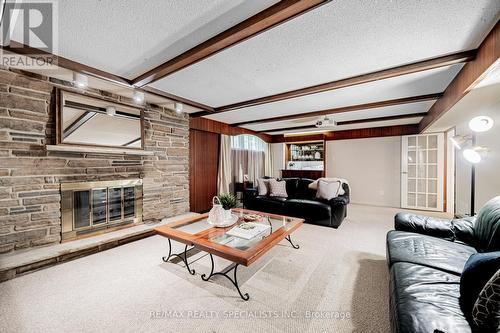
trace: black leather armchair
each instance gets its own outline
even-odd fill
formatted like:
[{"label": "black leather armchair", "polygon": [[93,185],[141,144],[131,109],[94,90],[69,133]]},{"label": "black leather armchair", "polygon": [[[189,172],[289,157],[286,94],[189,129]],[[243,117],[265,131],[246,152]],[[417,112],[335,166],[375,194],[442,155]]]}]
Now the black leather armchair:
[{"label": "black leather armchair", "polygon": [[397,333],[408,332],[473,332],[469,319],[471,314],[464,314],[460,305],[460,278],[466,262],[470,256],[478,252],[500,251],[500,196],[489,201],[481,210],[477,218],[454,219],[449,220],[404,213],[400,213],[395,216],[395,229],[387,234],[387,257],[390,273],[390,307],[392,331]]},{"label": "black leather armchair", "polygon": [[342,222],[347,215],[347,206],[349,203],[350,190],[348,184],[343,183],[344,194],[329,201],[316,199],[316,190],[311,189],[307,186],[314,180],[301,178],[285,178],[288,198],[263,196],[259,196],[256,188],[246,189],[244,196],[244,202],[245,208],[265,212],[297,217],[304,218],[307,223],[337,228]]}]

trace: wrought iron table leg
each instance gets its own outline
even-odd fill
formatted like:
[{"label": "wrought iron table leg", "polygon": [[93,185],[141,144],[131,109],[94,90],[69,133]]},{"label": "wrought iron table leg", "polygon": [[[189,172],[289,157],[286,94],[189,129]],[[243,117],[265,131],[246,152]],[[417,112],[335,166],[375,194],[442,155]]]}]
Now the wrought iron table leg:
[{"label": "wrought iron table leg", "polygon": [[187,258],[187,253],[188,251],[193,249],[195,247],[188,249],[188,245],[185,245],[185,247],[183,255],[174,253],[175,254],[170,253],[172,252],[171,240],[168,238],[169,250],[168,256],[161,257],[164,262],[168,262],[169,261],[171,257],[177,257],[181,259],[184,263],[185,264],[188,271],[191,275],[195,275],[195,271],[194,269],[190,269],[189,264]]},{"label": "wrought iron table leg", "polygon": [[298,249],[301,247],[298,245],[296,245],[292,242],[291,237],[289,234],[285,239],[291,244],[294,249]]},{"label": "wrought iron table leg", "polygon": [[[207,281],[212,277],[216,275],[220,275],[225,277],[234,285],[238,292],[241,298],[246,301],[250,298],[248,293],[244,293],[244,295],[240,290],[239,285],[237,279],[237,268],[240,264],[236,264],[228,270],[224,272],[215,272],[214,274],[214,262],[212,254],[209,254],[211,259],[211,271],[208,277],[204,274],[201,275],[202,280]],[[234,269],[234,278],[232,278],[227,274]]]}]

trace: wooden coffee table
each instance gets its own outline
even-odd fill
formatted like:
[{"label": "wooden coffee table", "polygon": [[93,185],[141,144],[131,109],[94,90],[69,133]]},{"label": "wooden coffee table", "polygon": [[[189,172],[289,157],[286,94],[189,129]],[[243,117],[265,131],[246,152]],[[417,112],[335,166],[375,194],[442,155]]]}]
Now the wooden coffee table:
[{"label": "wooden coffee table", "polygon": [[[207,222],[208,213],[157,227],[153,230],[168,239],[169,249],[168,255],[162,258],[166,263],[173,257],[178,257],[183,261],[190,274],[194,275],[195,271],[188,266],[187,253],[195,248],[206,252],[210,255],[211,263],[210,275],[202,274],[201,278],[206,282],[212,277],[218,275],[224,276],[232,282],[243,300],[249,300],[248,293],[243,294],[240,290],[237,278],[237,267],[241,265],[248,266],[264,255],[285,238],[295,250],[300,247],[291,241],[291,233],[301,226],[304,220],[297,218],[242,209],[233,209],[233,214],[240,216],[235,225],[225,228],[215,228]],[[252,213],[264,216],[258,223],[270,224],[271,228],[263,234],[248,240],[232,236],[226,234],[232,227],[243,222],[243,215]],[[233,262],[229,269],[219,272],[214,272],[214,262],[213,255],[226,259]],[[172,253],[171,238],[186,245],[183,253]],[[234,269],[233,279],[227,274]]]}]

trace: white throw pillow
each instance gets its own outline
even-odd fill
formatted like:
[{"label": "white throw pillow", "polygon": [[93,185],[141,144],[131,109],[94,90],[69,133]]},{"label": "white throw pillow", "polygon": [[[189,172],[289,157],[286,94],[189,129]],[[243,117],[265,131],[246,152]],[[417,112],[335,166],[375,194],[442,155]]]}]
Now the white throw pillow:
[{"label": "white throw pillow", "polygon": [[336,181],[340,181],[341,183],[341,187],[340,187],[338,195],[342,195],[345,194],[345,191],[342,186],[344,183],[347,184],[349,183],[344,179],[336,178],[319,178],[308,185],[309,188],[315,190],[319,189],[318,188],[318,181],[320,180],[329,181],[327,182]]},{"label": "white throw pillow", "polygon": [[330,200],[338,196],[341,188],[341,181],[338,180],[334,181],[327,181],[320,179],[318,182],[318,187],[316,195],[317,198],[326,200]]},{"label": "white throw pillow", "polygon": [[272,179],[267,183],[269,184],[270,192],[270,196],[273,197],[288,197],[286,190],[286,181],[277,181],[276,179]]},{"label": "white throw pillow", "polygon": [[260,196],[264,196],[268,195],[269,191],[269,179],[257,179],[258,195]]}]

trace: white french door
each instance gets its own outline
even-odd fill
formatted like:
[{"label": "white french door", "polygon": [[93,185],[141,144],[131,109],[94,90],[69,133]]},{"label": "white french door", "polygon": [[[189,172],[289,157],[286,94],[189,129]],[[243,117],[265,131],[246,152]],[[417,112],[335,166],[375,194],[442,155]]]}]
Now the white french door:
[{"label": "white french door", "polygon": [[401,202],[402,208],[427,210],[438,211],[443,211],[444,183],[444,133],[435,133],[437,134],[416,135],[406,136],[402,137],[402,164],[401,187]]}]

